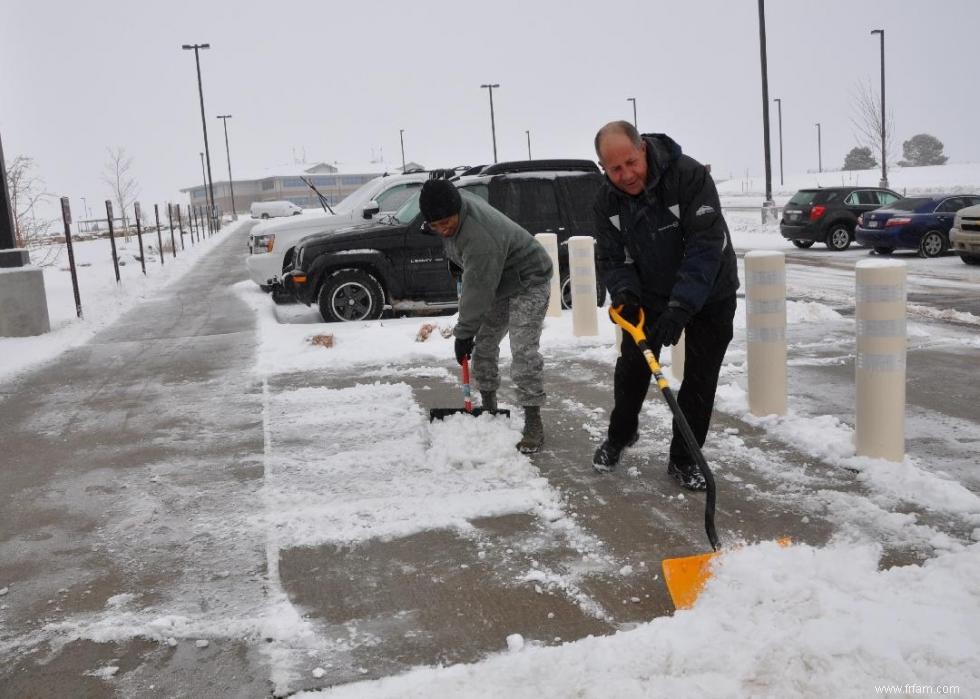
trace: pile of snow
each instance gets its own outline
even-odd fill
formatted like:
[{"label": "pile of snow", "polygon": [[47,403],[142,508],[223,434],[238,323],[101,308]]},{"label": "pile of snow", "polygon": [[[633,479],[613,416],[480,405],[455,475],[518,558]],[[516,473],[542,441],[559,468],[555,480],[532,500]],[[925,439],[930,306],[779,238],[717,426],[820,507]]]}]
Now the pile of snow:
[{"label": "pile of snow", "polygon": [[980,690],[980,623],[980,544],[912,566],[879,570],[877,545],[838,542],[821,549],[800,545],[783,549],[771,542],[725,553],[695,609],[658,619],[609,637],[591,637],[557,647],[543,647],[525,639],[501,638],[501,654],[478,664],[417,668],[400,676],[342,686],[320,692],[301,692],[295,697],[354,697],[391,698],[463,696],[473,698],[696,696],[700,697],[873,696],[886,687],[957,687],[956,694],[970,697]]}]

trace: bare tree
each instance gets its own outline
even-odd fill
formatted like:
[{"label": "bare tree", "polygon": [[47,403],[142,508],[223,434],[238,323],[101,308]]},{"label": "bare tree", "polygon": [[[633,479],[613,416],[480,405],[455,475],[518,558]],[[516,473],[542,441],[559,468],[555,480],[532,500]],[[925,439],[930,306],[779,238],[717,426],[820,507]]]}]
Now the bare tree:
[{"label": "bare tree", "polygon": [[131,172],[132,166],[132,158],[128,156],[124,147],[119,146],[115,148],[107,148],[107,160],[103,173],[103,182],[112,189],[112,198],[118,210],[114,214],[122,218],[127,241],[130,236],[129,231],[127,210],[135,201],[139,193],[139,187]]},{"label": "bare tree", "polygon": [[881,97],[880,92],[876,91],[869,79],[855,85],[852,91],[852,111],[851,122],[855,130],[855,137],[859,144],[870,149],[879,162],[888,162],[888,158],[894,155],[893,151],[894,135],[894,119],[892,110],[887,111],[885,123],[886,130],[884,152],[882,152],[882,120]]},{"label": "bare tree", "polygon": [[7,184],[11,206],[14,213],[14,219],[16,243],[18,247],[30,247],[38,245],[42,238],[50,234],[55,220],[42,218],[39,220],[37,214],[39,204],[50,196],[44,191],[44,182],[35,172],[35,164],[32,158],[25,156],[17,156],[6,166]]}]

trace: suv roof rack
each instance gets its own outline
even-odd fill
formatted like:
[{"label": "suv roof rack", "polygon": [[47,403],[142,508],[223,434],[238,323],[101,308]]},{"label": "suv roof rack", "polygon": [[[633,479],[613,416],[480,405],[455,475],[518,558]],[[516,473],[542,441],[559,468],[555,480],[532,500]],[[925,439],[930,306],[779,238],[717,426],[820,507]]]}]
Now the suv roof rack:
[{"label": "suv roof rack", "polygon": [[599,168],[593,161],[581,159],[544,159],[538,160],[513,161],[497,163],[485,166],[478,174],[483,175],[491,175],[511,173],[542,171],[566,171],[599,172]]}]

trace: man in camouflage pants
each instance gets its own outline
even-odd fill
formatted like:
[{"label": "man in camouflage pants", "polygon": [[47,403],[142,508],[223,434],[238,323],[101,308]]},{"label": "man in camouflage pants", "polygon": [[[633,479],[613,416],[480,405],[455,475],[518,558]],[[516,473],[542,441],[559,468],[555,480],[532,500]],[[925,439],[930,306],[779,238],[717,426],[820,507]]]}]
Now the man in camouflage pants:
[{"label": "man in camouflage pants", "polygon": [[544,437],[540,409],[546,398],[543,383],[543,359],[539,351],[539,343],[550,295],[550,281],[553,271],[550,256],[531,234],[480,198],[465,192],[461,193],[447,180],[429,180],[423,185],[420,197],[420,209],[429,229],[442,237],[447,257],[463,270],[458,320],[454,330],[457,362],[472,354],[474,362],[473,374],[485,409],[497,409],[496,393],[499,386],[499,344],[509,331],[512,354],[512,375],[525,416],[522,438],[516,447],[524,453],[535,453],[543,446]]}]

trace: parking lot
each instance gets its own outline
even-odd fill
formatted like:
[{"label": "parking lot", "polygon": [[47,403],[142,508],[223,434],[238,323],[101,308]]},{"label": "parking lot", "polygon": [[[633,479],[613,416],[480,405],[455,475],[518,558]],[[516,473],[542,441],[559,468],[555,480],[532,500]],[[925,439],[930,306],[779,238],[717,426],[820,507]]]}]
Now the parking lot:
[{"label": "parking lot", "polygon": [[[518,424],[464,419],[429,426],[426,409],[459,402],[455,363],[434,337],[412,357],[382,352],[387,342],[415,335],[423,321],[446,322],[449,317],[388,319],[367,327],[325,325],[305,306],[278,306],[244,279],[244,227],[218,245],[178,288],[141,306],[54,366],[5,384],[0,407],[8,467],[2,471],[2,528],[11,534],[0,548],[0,580],[5,588],[0,682],[8,696],[50,695],[67,682],[85,696],[260,696],[384,677],[421,665],[478,661],[505,648],[512,633],[544,646],[615,632],[672,613],[658,570],[661,558],[705,550],[700,498],[677,491],[662,468],[670,413],[655,394],[647,400],[640,440],[615,473],[600,478],[590,468],[591,452],[602,436],[611,402],[612,350],[605,337],[573,342],[559,322],[544,339],[550,398],[545,410],[546,448],[530,460],[512,451]],[[956,542],[968,542],[975,524],[968,508],[951,505],[945,478],[976,491],[975,319],[943,316],[945,304],[964,309],[978,287],[969,270],[943,278],[947,260],[909,260],[910,328],[907,438],[911,467],[923,474],[919,483],[864,467],[821,443],[847,435],[853,412],[852,264],[868,253],[857,250],[792,252],[787,279],[803,320],[791,326],[790,373],[791,416],[777,424],[747,420],[740,385],[744,368],[744,330],[726,357],[716,418],[705,454],[719,477],[718,529],[724,541],[766,541],[782,535],[818,546],[847,531],[882,542],[882,566],[919,562]],[[314,332],[335,333],[335,349],[311,348],[306,340]],[[815,422],[827,426],[824,440],[807,439]],[[814,302],[824,309],[819,321],[805,320]],[[506,381],[501,401],[514,406]]]}]

